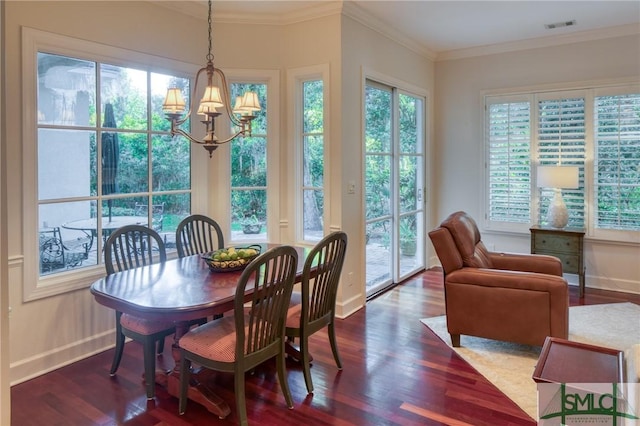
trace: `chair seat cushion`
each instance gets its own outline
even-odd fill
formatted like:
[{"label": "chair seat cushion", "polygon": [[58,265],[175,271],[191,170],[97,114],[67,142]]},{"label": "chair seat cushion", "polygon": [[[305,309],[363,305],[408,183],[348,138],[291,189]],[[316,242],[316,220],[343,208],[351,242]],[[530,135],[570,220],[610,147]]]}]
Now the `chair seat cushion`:
[{"label": "chair seat cushion", "polygon": [[[235,361],[236,336],[235,321],[234,316],[230,315],[207,323],[193,329],[180,338],[179,344],[181,348],[187,351],[208,359],[221,362],[227,362],[231,363]],[[249,310],[245,308],[245,325],[249,320]]]},{"label": "chair seat cushion", "polygon": [[122,326],[130,330],[143,335],[149,335],[166,330],[175,329],[175,325],[173,322],[157,321],[152,321],[137,317],[129,314],[123,313],[120,320]]},{"label": "chair seat cushion", "polygon": [[286,328],[300,328],[300,323],[301,311],[302,305],[301,294],[296,292],[297,293],[292,293],[291,300],[288,310],[286,324]]}]

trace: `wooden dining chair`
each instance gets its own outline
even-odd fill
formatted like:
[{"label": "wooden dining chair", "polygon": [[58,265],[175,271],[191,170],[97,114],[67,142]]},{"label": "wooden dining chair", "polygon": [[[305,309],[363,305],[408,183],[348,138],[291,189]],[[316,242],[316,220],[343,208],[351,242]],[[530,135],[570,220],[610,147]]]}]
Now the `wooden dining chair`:
[{"label": "wooden dining chair", "polygon": [[[281,246],[270,249],[249,263],[241,275],[235,293],[234,314],[192,329],[181,338],[180,390],[179,413],[184,414],[187,402],[187,392],[190,379],[190,367],[192,362],[209,369],[225,372],[232,372],[235,376],[235,391],[237,415],[241,425],[248,425],[245,398],[245,373],[267,360],[276,357],[277,363],[278,379],[288,407],[293,409],[293,402],[288,385],[285,364],[284,342],[285,320],[297,269],[298,256],[296,250],[290,246]],[[247,291],[252,291],[251,296],[245,296]]]},{"label": "wooden dining chair", "polygon": [[[219,249],[224,248],[224,239],[222,230],[218,223],[210,217],[198,214],[194,214],[183,219],[178,225],[176,229],[176,244],[179,258],[197,254],[202,254]],[[215,314],[212,319],[218,319],[224,316],[222,314]],[[206,323],[205,317],[201,323]]]},{"label": "wooden dining chair", "polygon": [[[151,228],[139,225],[129,225],[120,228],[113,232],[106,241],[104,250],[105,266],[108,275],[121,271],[167,261],[165,246],[159,234]],[[175,333],[175,324],[171,321],[150,321],[117,311],[116,312],[116,348],[110,372],[111,377],[115,375],[121,361],[126,336],[143,344],[144,372],[147,400],[155,397],[155,360],[156,342],[158,355],[163,352],[165,337]]]},{"label": "wooden dining chair", "polygon": [[300,342],[300,360],[302,364],[306,386],[310,395],[314,390],[310,371],[309,336],[328,326],[328,335],[333,355],[338,369],[342,370],[342,365],[338,350],[335,331],[335,313],[336,295],[347,247],[347,234],[341,231],[331,233],[325,237],[310,251],[304,266],[301,285],[301,293],[293,293],[287,316],[286,327],[286,334],[288,343],[294,343],[296,336]]},{"label": "wooden dining chair", "polygon": [[179,257],[182,257],[210,252],[224,247],[224,240],[221,228],[215,220],[203,215],[195,214],[187,217],[178,224],[176,231],[176,244]]}]

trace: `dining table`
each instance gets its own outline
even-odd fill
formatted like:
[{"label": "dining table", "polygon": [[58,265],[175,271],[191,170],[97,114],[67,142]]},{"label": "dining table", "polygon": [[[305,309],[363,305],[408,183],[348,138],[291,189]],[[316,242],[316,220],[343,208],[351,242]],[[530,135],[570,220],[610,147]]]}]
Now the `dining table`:
[{"label": "dining table", "polygon": [[[111,274],[92,283],[90,290],[97,303],[115,310],[149,320],[173,321],[176,327],[171,352],[176,365],[170,372],[156,371],[156,384],[164,386],[170,395],[179,398],[180,339],[189,329],[191,320],[219,315],[233,310],[236,288],[242,271],[220,272],[211,271],[201,255],[193,255]],[[221,418],[225,418],[230,412],[228,404],[214,392],[204,379],[204,371],[194,371],[188,393],[189,399],[199,403]],[[301,281],[303,267],[310,248],[298,246],[294,246],[298,254],[298,264],[295,282]],[[260,244],[261,252],[281,244]],[[253,288],[248,287],[245,300],[249,301]],[[290,354],[297,349],[289,346],[287,350]]]}]

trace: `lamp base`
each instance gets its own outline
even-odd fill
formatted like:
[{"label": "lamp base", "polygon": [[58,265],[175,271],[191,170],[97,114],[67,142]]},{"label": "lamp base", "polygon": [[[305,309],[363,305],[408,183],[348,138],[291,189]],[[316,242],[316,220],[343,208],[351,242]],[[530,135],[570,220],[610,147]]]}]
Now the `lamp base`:
[{"label": "lamp base", "polygon": [[555,228],[563,228],[567,225],[569,216],[567,208],[565,203],[562,197],[560,189],[555,189],[554,197],[549,206],[547,217],[547,221],[549,225]]}]

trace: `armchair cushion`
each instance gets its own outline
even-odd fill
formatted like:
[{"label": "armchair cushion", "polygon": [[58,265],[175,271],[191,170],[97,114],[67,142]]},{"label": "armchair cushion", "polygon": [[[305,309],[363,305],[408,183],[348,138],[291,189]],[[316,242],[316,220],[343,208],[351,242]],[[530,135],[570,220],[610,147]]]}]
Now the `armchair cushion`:
[{"label": "armchair cushion", "polygon": [[488,251],[482,242],[478,228],[472,218],[462,212],[458,212],[453,215],[452,220],[444,221],[441,226],[447,229],[453,238],[464,265],[468,267],[491,268],[493,265]]}]

